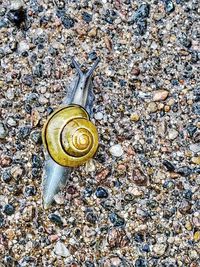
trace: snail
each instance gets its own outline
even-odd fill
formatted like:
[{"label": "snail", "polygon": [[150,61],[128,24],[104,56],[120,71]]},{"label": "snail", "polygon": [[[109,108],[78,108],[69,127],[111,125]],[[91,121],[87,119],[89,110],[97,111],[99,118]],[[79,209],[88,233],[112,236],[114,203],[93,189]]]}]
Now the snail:
[{"label": "snail", "polygon": [[43,199],[44,207],[47,208],[52,204],[55,195],[58,193],[62,186],[65,186],[67,179],[74,167],[77,167],[85,163],[94,156],[98,148],[98,133],[95,125],[90,120],[91,115],[92,117],[94,96],[92,88],[92,75],[100,60],[98,57],[94,64],[87,72],[83,72],[79,63],[73,58],[72,59],[73,64],[77,72],[77,74],[68,88],[66,97],[63,102],[63,105],[53,112],[49,117],[43,127],[42,132],[42,139],[45,150],[45,162],[43,176]]}]

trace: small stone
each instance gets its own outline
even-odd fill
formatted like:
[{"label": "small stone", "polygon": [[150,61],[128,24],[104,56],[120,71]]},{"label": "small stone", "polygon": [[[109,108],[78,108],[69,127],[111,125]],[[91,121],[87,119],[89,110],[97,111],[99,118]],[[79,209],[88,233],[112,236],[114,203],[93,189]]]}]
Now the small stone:
[{"label": "small stone", "polygon": [[163,164],[167,169],[167,170],[171,172],[175,171],[175,166],[170,162],[166,160],[165,161],[164,159]]},{"label": "small stone", "polygon": [[199,252],[198,254],[196,250],[189,250],[189,256],[192,260],[199,259]]},{"label": "small stone", "polygon": [[16,180],[20,179],[21,178],[22,178],[23,171],[22,167],[18,166],[14,166],[11,170],[11,176]]},{"label": "small stone", "polygon": [[196,231],[194,234],[194,241],[196,242],[200,241],[200,231]]},{"label": "small stone", "polygon": [[82,17],[84,21],[88,23],[92,21],[92,15],[86,12],[83,12]]},{"label": "small stone", "polygon": [[145,259],[140,258],[136,260],[135,263],[135,267],[147,267]]},{"label": "small stone", "polygon": [[132,73],[134,76],[138,76],[140,73],[140,69],[138,68],[134,68],[132,69]]},{"label": "small stone", "polygon": [[50,214],[49,217],[50,221],[51,221],[57,225],[61,227],[62,225],[63,227],[63,221],[62,221],[60,216],[56,214]]},{"label": "small stone", "polygon": [[29,45],[26,41],[22,41],[18,43],[18,52],[22,54],[23,53],[29,50]]},{"label": "small stone", "polygon": [[108,197],[108,193],[107,190],[102,187],[98,187],[95,194],[97,198],[107,198]]},{"label": "small stone", "polygon": [[60,205],[64,204],[65,198],[64,200],[64,196],[60,194],[56,194],[54,197],[55,202]]},{"label": "small stone", "polygon": [[4,124],[5,123],[0,122],[0,139],[5,139],[8,133],[7,129]]},{"label": "small stone", "polygon": [[192,152],[196,153],[200,152],[200,143],[195,143],[197,144],[191,144],[189,147]]},{"label": "small stone", "polygon": [[15,127],[17,124],[16,120],[12,117],[9,117],[7,120],[7,125],[11,127]]},{"label": "small stone", "polygon": [[24,6],[24,2],[21,0],[12,0],[10,6],[8,7],[12,10],[17,10]]},{"label": "small stone", "polygon": [[165,5],[165,10],[168,14],[174,11],[175,9],[174,5],[172,0],[166,0],[164,1]]},{"label": "small stone", "polygon": [[168,136],[170,140],[173,140],[177,138],[179,134],[179,132],[177,130],[173,129],[169,129],[168,132]]},{"label": "small stone", "polygon": [[2,177],[1,177],[3,181],[3,182],[8,183],[10,182],[12,178],[11,174],[10,169],[4,169],[6,170],[2,171]]},{"label": "small stone", "polygon": [[3,211],[5,214],[10,216],[10,215],[14,214],[15,210],[14,206],[10,204],[6,204],[4,207]]},{"label": "small stone", "polygon": [[117,145],[113,145],[109,150],[112,156],[117,157],[121,157],[123,154],[123,150],[121,145],[119,144],[115,144]]},{"label": "small stone", "polygon": [[168,98],[169,92],[166,90],[158,90],[154,92],[153,95],[153,101],[162,101],[166,100],[167,96]]},{"label": "small stone", "polygon": [[184,200],[180,203],[179,207],[179,211],[182,212],[180,213],[184,215],[189,213],[191,209],[191,205],[190,202],[189,202],[185,200]]},{"label": "small stone", "polygon": [[87,161],[85,165],[85,169],[87,173],[92,172],[94,172],[96,169],[94,162],[94,161],[95,160],[91,159]]},{"label": "small stone", "polygon": [[95,37],[97,34],[97,29],[98,28],[94,27],[88,32],[88,36],[91,37]]},{"label": "small stone", "polygon": [[147,178],[142,171],[138,169],[134,169],[132,173],[132,178],[135,184],[141,186],[143,186],[147,184]]},{"label": "small stone", "polygon": [[191,158],[192,163],[200,165],[200,156],[196,156],[198,157],[192,157],[192,160]]},{"label": "small stone", "polygon": [[154,244],[153,251],[157,257],[160,257],[164,255],[166,250],[166,245],[164,244],[156,244],[155,246]]},{"label": "small stone", "polygon": [[135,113],[136,114],[131,114],[130,119],[130,120],[135,122],[139,121],[140,117],[139,115]]},{"label": "small stone", "polygon": [[11,88],[9,88],[6,93],[6,95],[5,93],[6,97],[10,100],[13,100],[15,95],[14,92],[15,91]]},{"label": "small stone", "polygon": [[0,162],[0,166],[3,167],[9,167],[7,166],[11,165],[12,161],[12,158],[6,155],[1,155]]},{"label": "small stone", "polygon": [[32,132],[30,137],[32,141],[36,144],[41,144],[42,143],[41,132],[37,130]]},{"label": "small stone", "polygon": [[107,241],[110,247],[110,248],[114,248],[121,247],[123,248],[129,244],[129,240],[127,236],[125,231],[123,229],[117,228],[119,229],[114,228],[110,230],[107,237]]},{"label": "small stone", "polygon": [[125,224],[125,220],[117,214],[113,212],[113,214],[112,212],[109,216],[109,218],[111,222],[115,227],[119,227],[124,225]]},{"label": "small stone", "polygon": [[36,127],[38,124],[40,120],[40,114],[37,110],[33,110],[32,108],[31,117],[31,125],[32,127]]},{"label": "small stone", "polygon": [[95,112],[94,118],[97,120],[102,120],[103,118],[103,113],[99,112],[97,112],[96,114]]},{"label": "small stone", "polygon": [[147,111],[150,113],[153,113],[157,111],[157,104],[154,102],[150,102],[147,107]]},{"label": "small stone", "polygon": [[70,256],[70,252],[69,251],[66,247],[62,242],[58,241],[55,246],[54,251],[56,255],[64,257],[68,257]]}]

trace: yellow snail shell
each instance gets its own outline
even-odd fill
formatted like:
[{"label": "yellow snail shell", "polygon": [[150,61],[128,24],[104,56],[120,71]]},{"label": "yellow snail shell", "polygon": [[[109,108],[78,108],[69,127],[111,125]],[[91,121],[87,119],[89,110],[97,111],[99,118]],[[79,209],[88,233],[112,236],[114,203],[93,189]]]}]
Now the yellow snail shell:
[{"label": "yellow snail shell", "polygon": [[49,154],[54,161],[60,165],[67,167],[75,167],[84,164],[88,160],[93,157],[98,147],[98,135],[97,130],[94,124],[89,120],[89,115],[82,106],[72,104],[74,105],[65,106],[60,108],[54,112],[52,114],[49,118],[45,124],[43,128],[42,135],[43,142]]}]

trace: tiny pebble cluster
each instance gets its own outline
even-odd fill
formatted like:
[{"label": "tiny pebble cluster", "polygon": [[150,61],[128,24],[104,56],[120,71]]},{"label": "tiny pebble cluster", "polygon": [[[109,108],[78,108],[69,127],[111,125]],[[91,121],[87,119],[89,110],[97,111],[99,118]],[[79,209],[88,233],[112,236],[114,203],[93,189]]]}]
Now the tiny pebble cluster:
[{"label": "tiny pebble cluster", "polygon": [[[0,267],[12,266],[77,267],[200,267],[199,253],[200,249],[200,120],[199,47],[199,0],[163,0],[136,1],[130,0],[71,0],[67,1],[49,0],[6,0],[0,2],[0,193]],[[72,55],[85,67],[89,68],[98,56],[101,60],[94,74],[94,87],[95,101],[93,121],[98,128],[100,144],[98,151],[94,158],[79,168],[74,169],[65,188],[55,196],[55,202],[49,210],[44,210],[42,204],[41,188],[44,157],[41,139],[41,130],[47,118],[62,102],[75,71],[71,62]]]}]

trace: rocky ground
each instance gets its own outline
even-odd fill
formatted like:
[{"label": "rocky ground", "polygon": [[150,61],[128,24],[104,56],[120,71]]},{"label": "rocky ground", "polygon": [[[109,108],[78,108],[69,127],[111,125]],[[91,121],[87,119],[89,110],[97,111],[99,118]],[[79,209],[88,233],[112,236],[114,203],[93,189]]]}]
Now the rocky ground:
[{"label": "rocky ground", "polygon": [[[0,0],[0,62],[0,165],[1,169],[0,192],[0,266],[18,266],[123,267],[131,266],[196,267],[200,266],[199,258],[200,244],[200,196],[199,192],[200,178],[200,90],[199,83],[199,0],[160,0],[141,1],[123,0],[61,1],[33,0],[27,1],[15,0],[11,2]],[[41,129],[47,117],[62,102],[67,84],[75,73],[70,58],[73,54],[79,61],[89,67],[98,55],[102,59],[94,75],[94,90],[95,94],[94,121],[98,129],[100,140],[99,150],[94,159],[73,172],[65,188],[56,196],[54,205],[48,210],[43,210],[41,198],[41,180],[44,161],[43,147],[41,143]]]}]

